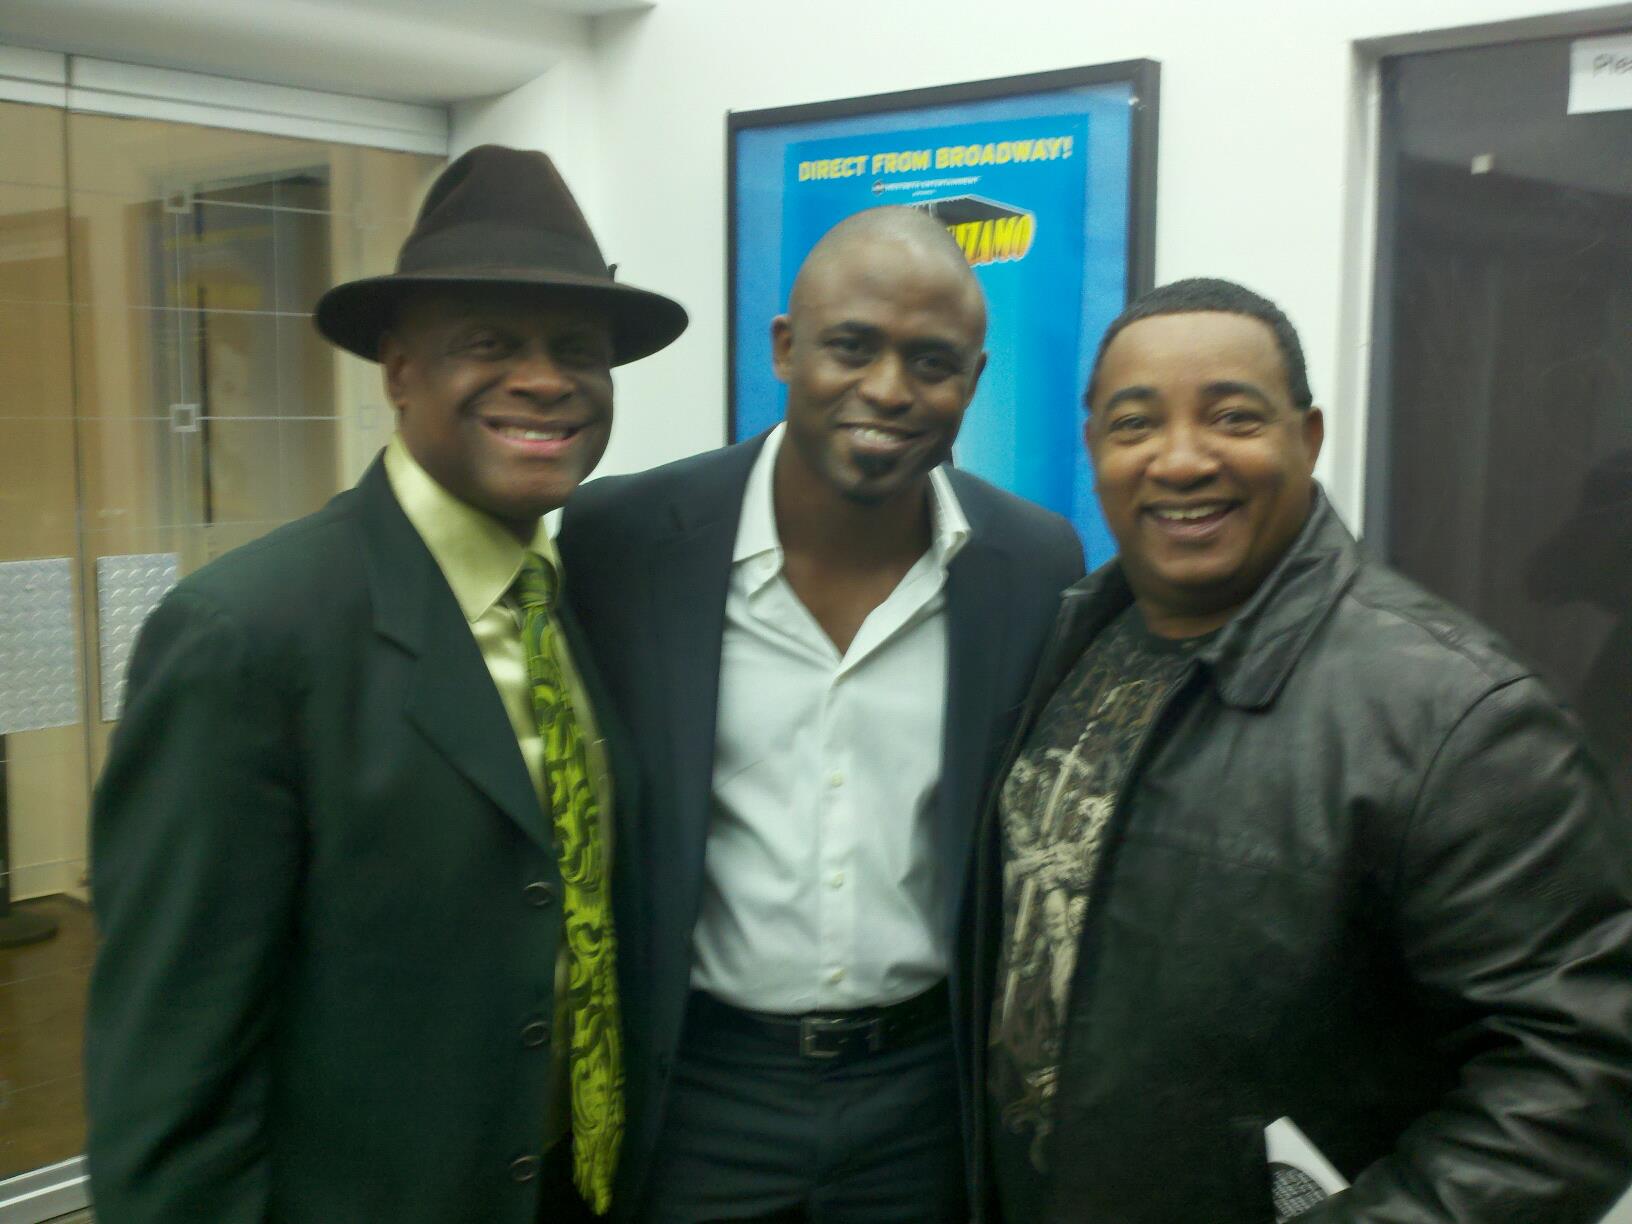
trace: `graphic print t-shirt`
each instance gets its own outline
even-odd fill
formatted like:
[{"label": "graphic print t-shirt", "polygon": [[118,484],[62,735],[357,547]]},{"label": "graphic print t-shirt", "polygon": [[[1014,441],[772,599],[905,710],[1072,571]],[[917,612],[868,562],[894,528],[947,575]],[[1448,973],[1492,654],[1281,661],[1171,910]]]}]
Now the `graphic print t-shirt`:
[{"label": "graphic print t-shirt", "polygon": [[1046,1202],[1047,1150],[1067,1007],[1090,890],[1113,807],[1137,747],[1202,639],[1170,640],[1151,635],[1136,608],[1130,607],[1097,635],[1045,707],[1003,785],[999,800],[1003,850],[1003,926],[991,1024],[989,1090],[993,1111],[993,1143],[1006,1219],[1041,1219]]}]

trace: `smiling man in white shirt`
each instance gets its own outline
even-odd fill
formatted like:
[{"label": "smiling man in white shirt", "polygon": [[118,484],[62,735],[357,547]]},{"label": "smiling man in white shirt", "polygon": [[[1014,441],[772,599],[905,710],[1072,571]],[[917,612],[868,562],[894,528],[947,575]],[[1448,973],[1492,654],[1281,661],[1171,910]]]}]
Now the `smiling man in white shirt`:
[{"label": "smiling man in white shirt", "polygon": [[842,221],[809,255],[771,332],[776,373],[788,387],[787,423],[747,443],[584,489],[569,506],[560,541],[570,592],[638,749],[643,797],[635,838],[648,890],[623,912],[644,914],[645,932],[623,931],[625,947],[639,940],[647,995],[630,999],[629,1153],[615,1208],[623,1218],[656,1221],[967,1221],[970,1212],[971,1058],[962,1027],[971,988],[960,951],[974,910],[969,893],[977,809],[1063,588],[1081,575],[1082,551],[1069,523],[948,466],[953,443],[984,366],[985,301],[957,245],[929,214],[887,207]]}]

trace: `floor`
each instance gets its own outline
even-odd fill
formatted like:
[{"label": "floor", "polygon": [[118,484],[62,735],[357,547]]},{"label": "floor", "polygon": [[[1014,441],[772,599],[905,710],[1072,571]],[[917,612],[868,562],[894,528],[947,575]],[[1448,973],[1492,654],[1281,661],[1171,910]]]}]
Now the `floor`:
[{"label": "floor", "polygon": [[58,933],[48,941],[16,948],[0,948],[0,1179],[77,1155],[84,1147],[81,1060],[85,995],[95,942],[90,912],[84,905],[68,898],[54,897],[18,903],[16,908],[49,915],[59,923]]}]

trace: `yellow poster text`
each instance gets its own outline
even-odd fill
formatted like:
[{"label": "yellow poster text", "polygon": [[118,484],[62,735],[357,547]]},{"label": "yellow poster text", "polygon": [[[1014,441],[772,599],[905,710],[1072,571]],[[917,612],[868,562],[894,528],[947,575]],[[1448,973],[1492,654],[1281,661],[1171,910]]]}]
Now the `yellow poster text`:
[{"label": "yellow poster text", "polygon": [[1024,213],[1019,215],[961,223],[947,227],[972,266],[1014,261],[1024,258],[1031,248],[1035,237],[1035,219],[1032,214]]},{"label": "yellow poster text", "polygon": [[868,159],[865,154],[845,157],[799,162],[798,177],[800,182],[816,180],[841,179],[859,176],[866,173]]},{"label": "yellow poster text", "polygon": [[1009,164],[1015,162],[1052,161],[1072,157],[1074,138],[1067,136],[1031,140],[1017,140],[979,144],[943,146],[935,150],[935,169],[942,170],[951,168]]}]

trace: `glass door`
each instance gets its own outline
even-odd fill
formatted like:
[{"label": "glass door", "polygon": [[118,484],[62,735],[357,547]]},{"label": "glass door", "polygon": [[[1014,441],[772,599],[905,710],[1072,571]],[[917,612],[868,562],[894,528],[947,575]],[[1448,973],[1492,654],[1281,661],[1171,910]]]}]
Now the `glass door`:
[{"label": "glass door", "polygon": [[1632,440],[1632,109],[1570,113],[1571,38],[1557,38],[1388,58],[1382,63],[1384,171],[1380,207],[1378,366],[1374,383],[1367,530],[1393,564],[1502,631],[1576,709],[1618,783],[1632,793]]},{"label": "glass door", "polygon": [[84,676],[80,660],[81,608],[75,582],[80,565],[78,461],[71,306],[73,275],[65,159],[66,112],[50,107],[0,103],[0,144],[9,154],[0,165],[0,834],[0,1103],[0,1179],[77,1154],[83,1141],[79,1069],[80,1017],[93,947],[83,890],[89,766]]},{"label": "glass door", "polygon": [[47,1218],[75,1205],[72,1186],[31,1216],[8,1214],[19,1195],[74,1182],[85,1135],[80,1068],[85,992],[95,947],[87,869],[88,798],[118,715],[125,666],[142,619],[178,577],[320,504],[355,480],[393,428],[374,366],[334,351],[311,328],[310,309],[330,283],[388,269],[441,158],[169,122],[67,112],[49,107],[0,102],[0,361],[0,1220]]}]

